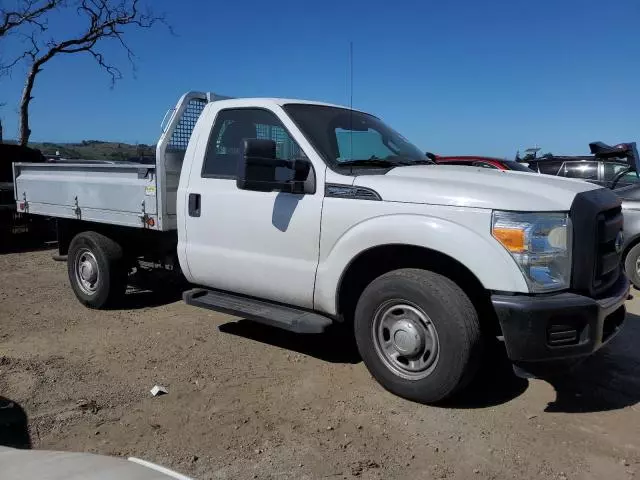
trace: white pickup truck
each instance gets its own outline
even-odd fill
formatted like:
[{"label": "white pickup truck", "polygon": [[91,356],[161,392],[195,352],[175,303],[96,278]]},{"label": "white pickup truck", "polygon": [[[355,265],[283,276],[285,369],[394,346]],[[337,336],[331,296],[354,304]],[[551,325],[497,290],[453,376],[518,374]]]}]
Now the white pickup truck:
[{"label": "white pickup truck", "polygon": [[82,163],[14,164],[17,211],[58,217],[59,255],[67,255],[69,281],[79,301],[92,308],[101,308],[118,301],[124,293],[128,274],[142,259],[178,269],[195,288],[184,293],[184,300],[191,305],[224,312],[300,333],[318,333],[339,322],[353,329],[361,356],[373,376],[389,391],[426,404],[442,400],[461,390],[477,372],[488,339],[501,339],[511,360],[522,366],[590,355],[621,330],[630,285],[620,268],[623,221],[619,199],[607,189],[580,181],[526,173],[432,164],[425,154],[375,116],[351,109],[321,103],[278,99],[232,99],[208,93],[185,93],[172,112],[158,144],[155,163]]}]

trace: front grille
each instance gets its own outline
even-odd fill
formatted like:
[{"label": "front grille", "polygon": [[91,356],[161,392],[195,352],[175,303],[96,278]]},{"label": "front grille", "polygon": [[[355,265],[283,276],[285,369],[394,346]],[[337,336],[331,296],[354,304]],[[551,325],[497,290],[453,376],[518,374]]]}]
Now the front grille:
[{"label": "front grille", "polygon": [[598,297],[614,284],[620,274],[620,254],[616,250],[616,241],[623,226],[623,219],[619,198],[609,190],[603,188],[580,193],[576,195],[570,210],[570,215],[573,227],[573,244],[571,290],[592,297]]},{"label": "front grille", "polygon": [[597,217],[596,221],[597,225],[597,237],[593,286],[595,293],[604,291],[612,285],[618,277],[620,272],[620,254],[616,250],[616,242],[623,227],[623,218],[621,208],[617,207],[600,213]]}]

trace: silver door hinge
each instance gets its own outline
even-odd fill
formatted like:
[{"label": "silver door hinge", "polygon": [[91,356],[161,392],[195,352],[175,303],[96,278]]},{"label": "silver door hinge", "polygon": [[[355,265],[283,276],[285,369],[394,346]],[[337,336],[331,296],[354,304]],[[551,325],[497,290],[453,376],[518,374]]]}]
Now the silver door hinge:
[{"label": "silver door hinge", "polygon": [[80,209],[77,196],[75,196],[74,201],[74,206],[73,211],[76,216],[77,219],[81,219],[81,209]]},{"label": "silver door hinge", "polygon": [[143,228],[147,228],[148,224],[148,221],[149,217],[146,212],[146,207],[145,200],[142,200],[141,205],[141,213],[138,217],[142,220]]}]

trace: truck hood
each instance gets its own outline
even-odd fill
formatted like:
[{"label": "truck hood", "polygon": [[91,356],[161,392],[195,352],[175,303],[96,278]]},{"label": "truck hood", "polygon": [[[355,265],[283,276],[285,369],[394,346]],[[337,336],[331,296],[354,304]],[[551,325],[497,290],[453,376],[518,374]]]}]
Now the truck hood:
[{"label": "truck hood", "polygon": [[602,187],[583,181],[533,173],[510,171],[503,171],[465,166],[421,165],[394,168],[384,175],[369,175],[357,176],[354,180],[354,185],[373,189],[386,201],[429,204],[520,211],[564,211],[569,210],[576,194],[582,192]]}]

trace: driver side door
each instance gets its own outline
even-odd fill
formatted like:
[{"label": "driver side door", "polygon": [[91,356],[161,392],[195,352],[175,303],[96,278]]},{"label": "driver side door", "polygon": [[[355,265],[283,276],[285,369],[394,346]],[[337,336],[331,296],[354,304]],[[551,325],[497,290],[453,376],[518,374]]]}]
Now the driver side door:
[{"label": "driver side door", "polygon": [[294,194],[282,192],[262,192],[237,189],[236,174],[242,152],[242,141],[249,138],[268,139],[276,142],[276,154],[278,159],[291,160],[306,156],[294,138],[273,111],[257,108],[231,108],[218,111],[208,139],[200,140],[207,142],[205,157],[201,169],[194,167],[191,172],[187,196],[199,195],[198,211],[185,211],[187,240],[186,255],[189,270],[195,282],[207,286],[312,309],[314,284],[319,252],[320,221],[324,187],[322,179],[315,177],[316,187],[314,194]]}]

